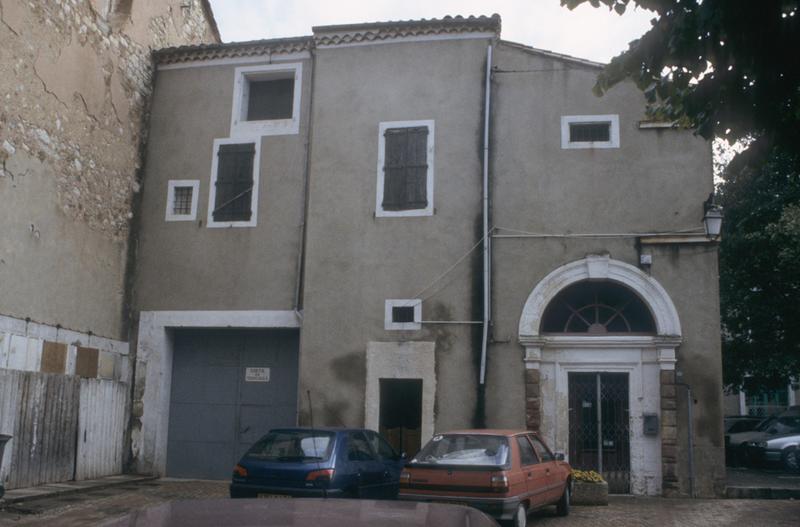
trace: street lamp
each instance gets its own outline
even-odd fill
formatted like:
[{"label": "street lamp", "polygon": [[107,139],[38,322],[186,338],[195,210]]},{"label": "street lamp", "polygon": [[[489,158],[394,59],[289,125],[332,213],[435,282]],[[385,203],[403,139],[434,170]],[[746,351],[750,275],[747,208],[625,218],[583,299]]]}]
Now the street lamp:
[{"label": "street lamp", "polygon": [[704,203],[704,212],[703,221],[706,235],[713,240],[717,239],[720,235],[723,216],[722,207],[714,201],[714,193],[712,192]]}]

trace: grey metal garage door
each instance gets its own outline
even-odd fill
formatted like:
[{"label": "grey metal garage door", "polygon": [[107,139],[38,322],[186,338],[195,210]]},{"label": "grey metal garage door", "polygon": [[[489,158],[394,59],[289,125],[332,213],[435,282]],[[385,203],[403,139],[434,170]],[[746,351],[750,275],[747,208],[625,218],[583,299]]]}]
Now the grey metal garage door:
[{"label": "grey metal garage door", "polygon": [[201,331],[175,331],[167,460],[167,475],[175,477],[214,479],[229,479],[234,465],[247,448],[271,428],[296,425],[299,332],[287,330],[251,331],[239,330],[205,330]]}]

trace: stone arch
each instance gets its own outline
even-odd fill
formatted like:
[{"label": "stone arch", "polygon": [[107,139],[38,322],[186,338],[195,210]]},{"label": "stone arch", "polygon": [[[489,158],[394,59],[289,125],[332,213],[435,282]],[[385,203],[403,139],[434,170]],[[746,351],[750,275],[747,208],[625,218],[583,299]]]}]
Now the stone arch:
[{"label": "stone arch", "polygon": [[681,337],[681,327],[676,308],[666,291],[656,280],[632,265],[612,259],[607,255],[590,255],[583,259],[566,264],[554,270],[538,283],[527,299],[523,309],[519,324],[519,337],[521,341],[540,337],[540,322],[546,308],[559,292],[571,284],[588,279],[613,281],[622,284],[638,294],[650,309],[655,320],[657,335],[667,337]]}]

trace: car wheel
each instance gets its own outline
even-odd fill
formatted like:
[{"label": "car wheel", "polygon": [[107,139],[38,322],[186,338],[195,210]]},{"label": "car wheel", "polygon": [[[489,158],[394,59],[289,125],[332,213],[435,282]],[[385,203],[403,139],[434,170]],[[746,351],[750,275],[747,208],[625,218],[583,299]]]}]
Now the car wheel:
[{"label": "car wheel", "polygon": [[786,470],[790,472],[800,472],[800,456],[796,447],[786,451],[783,455],[783,464]]},{"label": "car wheel", "polygon": [[510,525],[513,527],[526,527],[527,523],[527,515],[528,511],[525,505],[521,503],[519,504],[513,519]]},{"label": "car wheel", "polygon": [[567,516],[570,511],[570,486],[568,482],[565,487],[564,491],[556,506],[557,508],[557,514],[560,516]]}]

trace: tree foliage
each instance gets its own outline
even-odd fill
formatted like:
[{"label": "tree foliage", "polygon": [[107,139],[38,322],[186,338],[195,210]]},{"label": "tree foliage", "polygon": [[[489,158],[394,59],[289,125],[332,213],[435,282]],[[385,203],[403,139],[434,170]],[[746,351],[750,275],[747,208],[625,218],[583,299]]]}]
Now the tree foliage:
[{"label": "tree foliage", "polygon": [[[790,377],[800,378],[800,153],[775,151],[759,169],[742,168],[746,160],[736,160],[728,168],[725,181],[719,189],[725,213],[720,254],[720,289],[723,329],[723,359],[726,384],[755,391],[766,388],[785,387]],[[741,156],[752,155],[746,151]]]},{"label": "tree foliage", "polygon": [[651,29],[639,39],[630,43],[629,49],[613,59],[599,76],[594,91],[600,95],[624,79],[632,79],[644,93],[649,104],[649,114],[656,118],[684,122],[705,138],[724,137],[732,143],[744,138],[754,139],[748,160],[758,165],[775,146],[789,151],[800,143],[800,0],[561,0],[562,4],[572,9],[587,2],[597,8],[602,4],[622,15],[631,4],[655,12]]},{"label": "tree foliage", "polygon": [[561,4],[572,9],[587,2],[596,8],[604,5],[622,15],[632,5],[655,12],[651,29],[610,62],[599,75],[593,91],[600,96],[622,80],[632,79],[645,94],[651,118],[680,122],[707,139],[724,138],[730,143],[747,142],[750,148],[735,156],[723,173],[725,181],[719,189],[725,210],[720,256],[721,311],[723,327],[723,358],[726,384],[755,390],[785,386],[790,377],[800,378],[800,152],[800,0],[561,0]]}]

